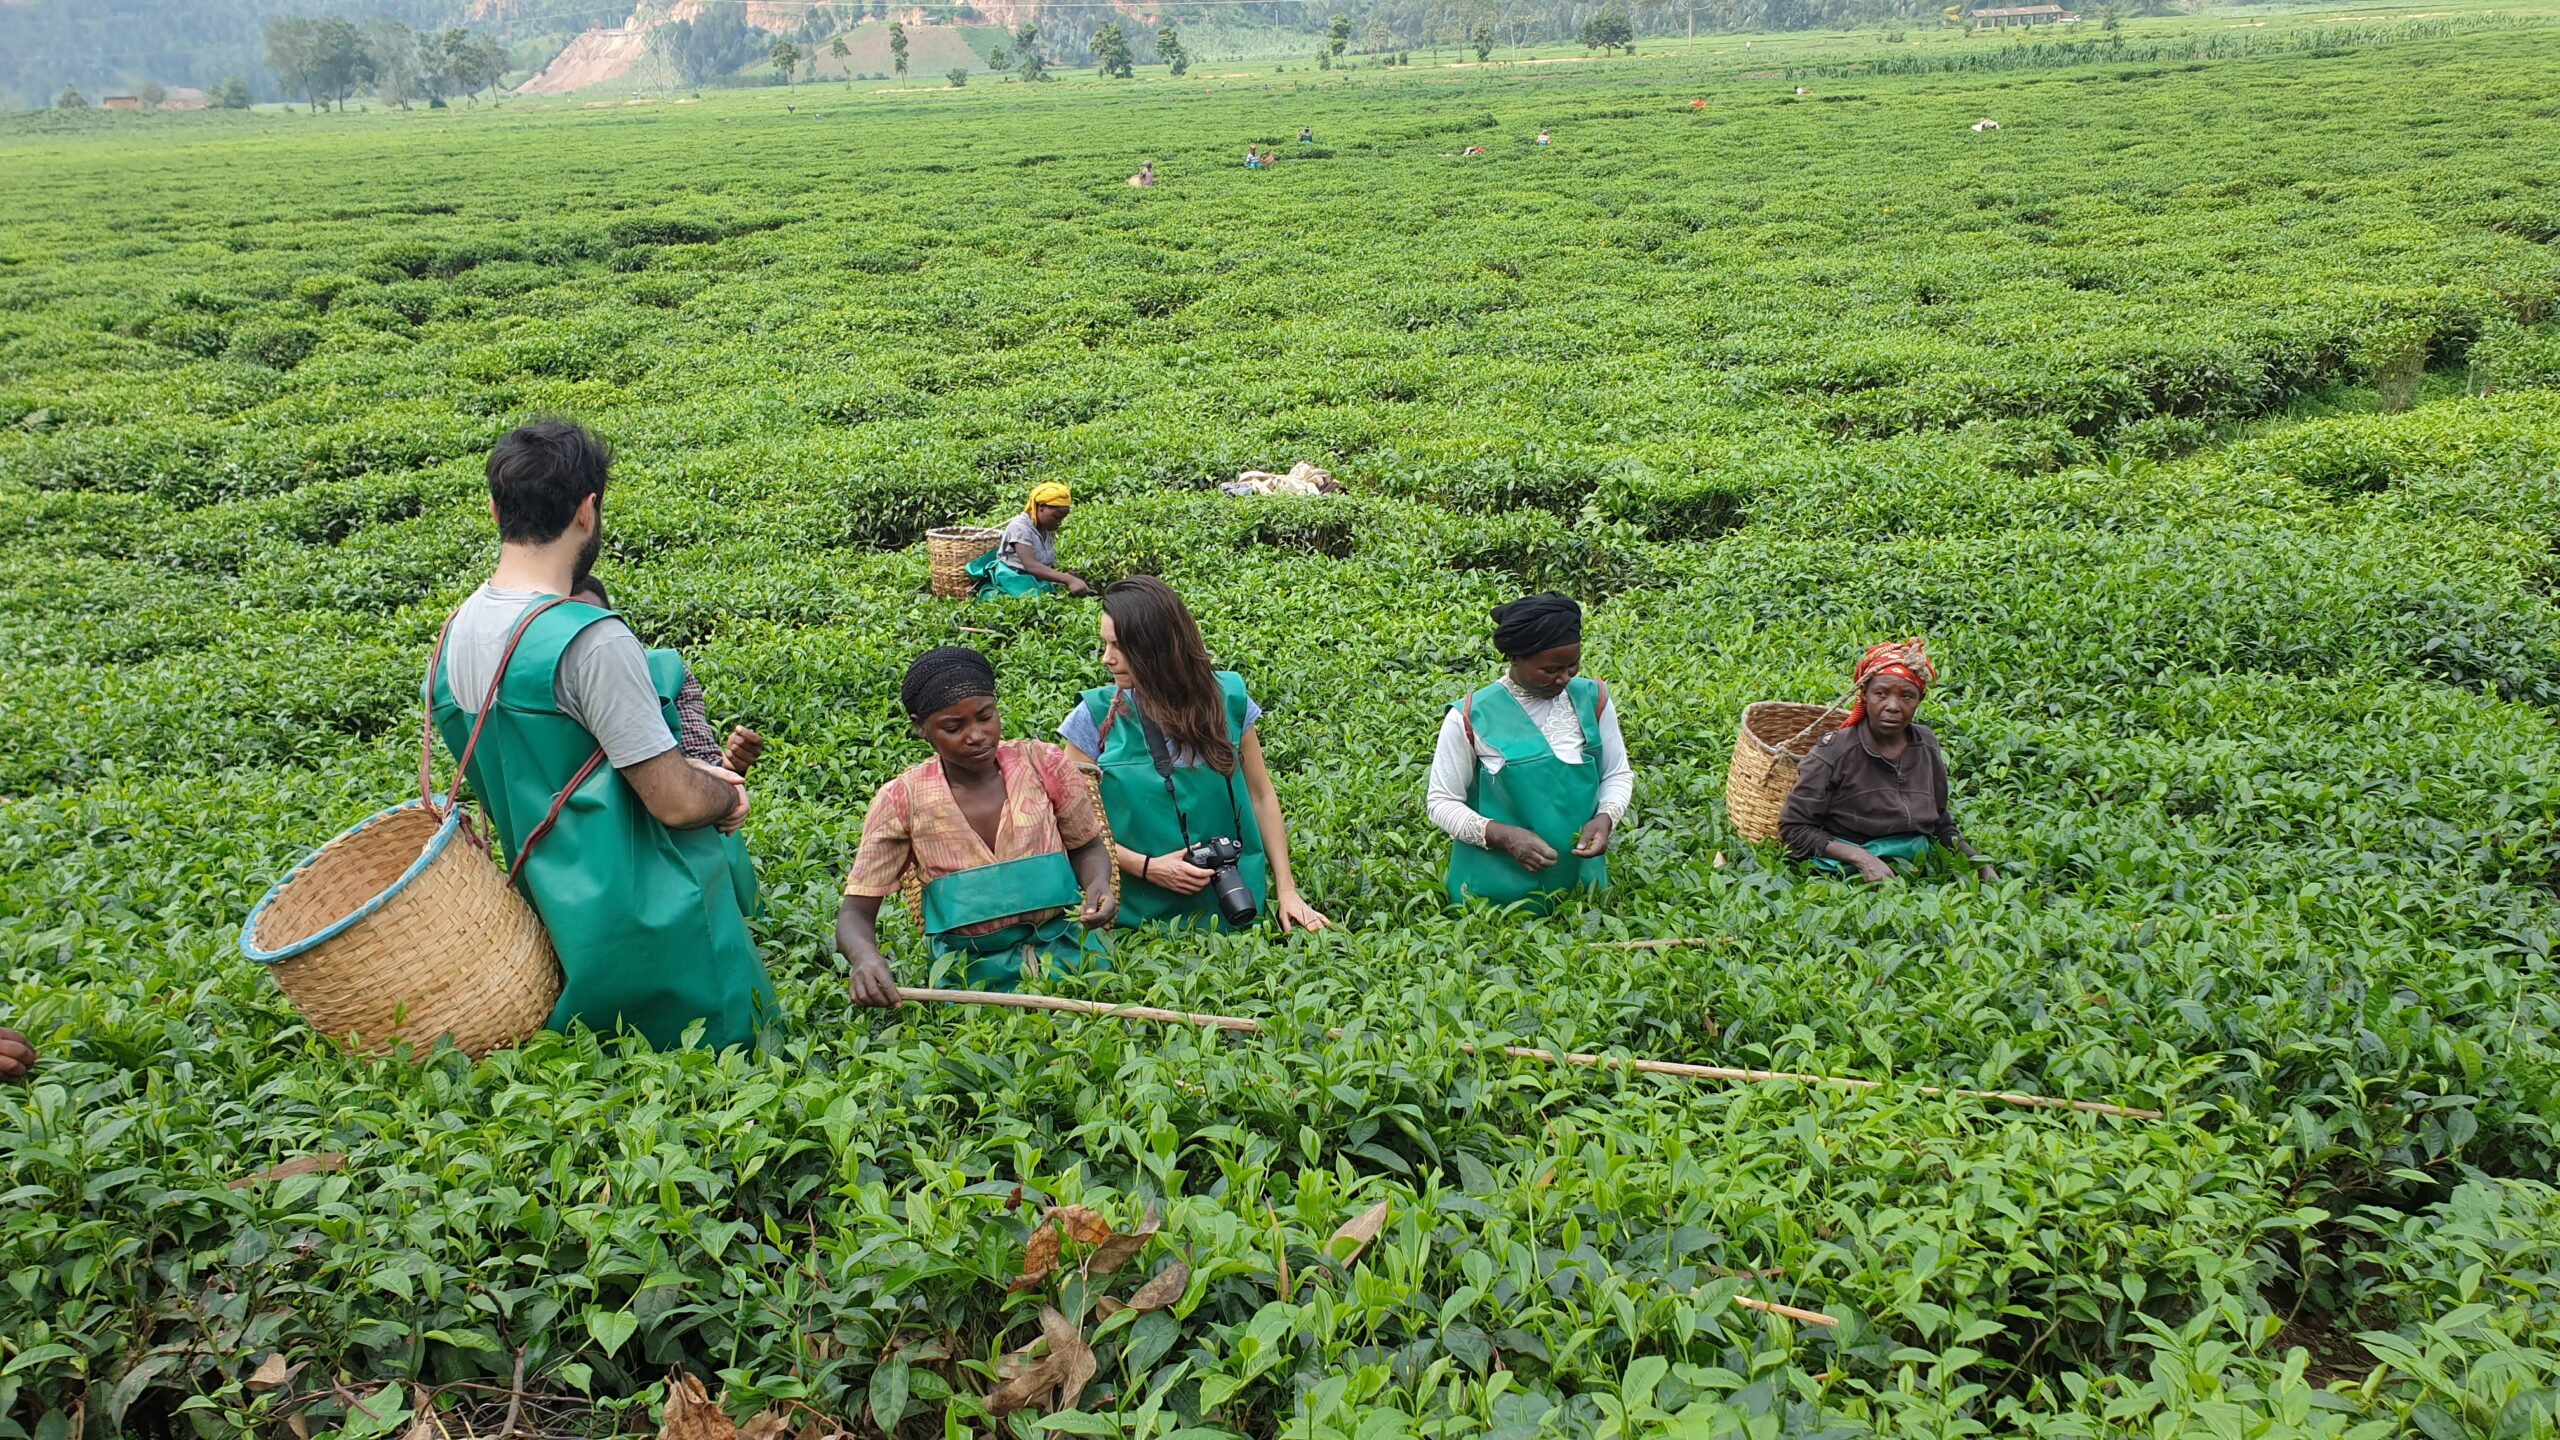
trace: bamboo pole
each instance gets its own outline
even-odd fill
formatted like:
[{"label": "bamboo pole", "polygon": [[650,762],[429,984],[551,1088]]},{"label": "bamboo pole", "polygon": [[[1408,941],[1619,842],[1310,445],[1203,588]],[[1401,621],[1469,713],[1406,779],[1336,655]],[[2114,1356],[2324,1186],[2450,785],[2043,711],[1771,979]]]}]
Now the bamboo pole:
[{"label": "bamboo pole", "polygon": [[[1253,1019],[1042,995],[900,987],[901,1000],[1037,1010],[1225,1030],[1245,1034],[1260,1034],[1262,1026]],[[1886,1089],[1889,1082],[1802,1072],[1771,1071],[1619,1057],[1583,1052],[1557,1052],[1535,1047],[1503,1046],[1499,1052],[1507,1057],[1590,1068],[1621,1069],[1642,1073],[1743,1083],[1792,1082],[1870,1090]],[[2162,1112],[2098,1102],[2009,1092],[1994,1092],[1923,1085],[1910,1087],[1920,1095],[1992,1101],[2025,1108],[2068,1110],[2150,1121],[2160,1120]],[[1464,1053],[1478,1053],[1478,1046],[1461,1044]]]},{"label": "bamboo pole", "polygon": [[1748,1296],[1735,1295],[1732,1302],[1746,1308],[1828,1328],[1837,1327],[1840,1322],[1835,1318],[1821,1313],[1756,1299]]}]

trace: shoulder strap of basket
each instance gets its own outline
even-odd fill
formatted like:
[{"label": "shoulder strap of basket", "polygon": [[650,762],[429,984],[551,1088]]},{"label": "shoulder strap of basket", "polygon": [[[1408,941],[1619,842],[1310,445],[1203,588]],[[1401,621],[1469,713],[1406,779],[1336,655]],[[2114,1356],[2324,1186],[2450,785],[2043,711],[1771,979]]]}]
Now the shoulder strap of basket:
[{"label": "shoulder strap of basket", "polygon": [[1783,752],[1821,726],[1833,713],[1845,711],[1849,702],[1856,694],[1854,689],[1836,702],[1822,711],[1811,721],[1776,748]]},{"label": "shoulder strap of basket", "polygon": [[1109,736],[1114,725],[1126,708],[1127,690],[1115,687],[1113,700],[1097,727],[1096,747],[1098,752],[1094,758],[1098,762],[1101,757],[1099,753],[1108,743]]},{"label": "shoulder strap of basket", "polygon": [[[467,778],[467,767],[495,705],[507,670],[529,626],[551,608],[569,602],[563,597],[553,597],[529,606],[511,631],[457,763],[453,791],[447,793],[450,804],[459,805],[458,790]],[[432,656],[426,680],[421,748],[421,796],[430,811],[436,811],[432,760],[434,733],[432,698],[434,680],[441,667],[457,611],[444,625]],[[564,788],[556,793],[549,811],[514,855],[508,873],[520,868],[538,841],[552,829],[570,796],[593,774],[605,757],[600,746]],[[473,843],[486,844],[473,828]]]}]

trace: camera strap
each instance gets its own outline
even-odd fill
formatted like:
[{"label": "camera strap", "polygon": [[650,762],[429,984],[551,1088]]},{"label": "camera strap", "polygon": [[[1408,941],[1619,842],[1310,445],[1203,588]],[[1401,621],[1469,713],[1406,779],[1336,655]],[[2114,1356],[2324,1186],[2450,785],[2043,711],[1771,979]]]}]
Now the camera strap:
[{"label": "camera strap", "polygon": [[[1174,765],[1168,740],[1133,697],[1131,709],[1137,719],[1154,766],[1163,781],[1187,850],[1195,844],[1173,778]],[[1242,808],[1235,787],[1235,775],[1231,770],[1225,776],[1230,794],[1231,810],[1239,830],[1243,825]],[[1243,836],[1234,837],[1241,843]]]}]

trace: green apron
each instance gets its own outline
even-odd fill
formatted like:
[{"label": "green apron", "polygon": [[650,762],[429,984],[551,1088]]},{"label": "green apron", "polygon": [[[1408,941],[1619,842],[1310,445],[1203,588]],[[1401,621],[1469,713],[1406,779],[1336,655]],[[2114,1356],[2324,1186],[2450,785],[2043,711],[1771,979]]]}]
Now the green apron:
[{"label": "green apron", "polygon": [[[576,1020],[605,1035],[626,1026],[660,1047],[675,1045],[688,1025],[704,1020],[703,1043],[715,1049],[749,1041],[781,1012],[745,922],[746,892],[727,840],[711,827],[674,831],[655,819],[622,776],[600,764],[564,805],[556,824],[513,877],[545,924],[561,964],[565,986],[547,1027],[561,1030]],[[574,602],[555,605],[526,624],[470,763],[467,779],[509,857],[550,810],[556,793],[598,750],[594,736],[557,708],[553,683],[562,652],[579,633],[611,612]],[[467,743],[475,720],[454,700],[440,656],[426,683],[432,716],[447,746],[458,756]]]},{"label": "green apron", "polygon": [[[1252,800],[1239,775],[1231,778],[1202,763],[1172,770],[1175,797],[1168,796],[1164,779],[1156,769],[1131,697],[1116,719],[1110,715],[1118,690],[1106,685],[1083,693],[1081,702],[1104,735],[1103,753],[1095,757],[1100,774],[1100,790],[1116,842],[1148,856],[1171,854],[1186,847],[1174,800],[1189,819],[1192,843],[1224,835],[1237,839],[1243,851],[1238,866],[1261,911],[1268,913],[1268,870]],[[1186,897],[1133,875],[1123,874],[1120,923],[1133,926],[1162,921],[1227,927],[1210,886]],[[1231,743],[1243,746],[1248,699],[1241,676],[1221,670],[1216,676],[1223,692]]]},{"label": "green apron", "polygon": [[[653,649],[646,653],[652,684],[672,733],[681,735],[681,721],[676,708],[676,698],[689,674],[680,652],[672,649]],[[752,861],[741,834],[720,837],[727,851],[732,878],[744,914],[751,919],[763,916]]]},{"label": "green apron", "polygon": [[[1880,860],[1888,862],[1917,862],[1925,860],[1933,843],[1929,836],[1917,834],[1904,834],[1854,842]],[[1828,856],[1817,856],[1809,862],[1815,870],[1834,875],[1853,876],[1858,873],[1852,865]]]},{"label": "green apron", "polygon": [[[1084,901],[1082,888],[1065,853],[1055,852],[950,873],[923,885],[920,925],[930,939],[934,957],[961,959],[968,988],[1011,992],[1025,979],[1026,963],[1040,963],[1065,974],[1108,968],[1108,947],[1102,936],[1086,932],[1074,917]],[[961,927],[1051,909],[1067,911],[1040,924],[1018,923],[986,934],[966,936],[949,933]]]},{"label": "green apron", "polygon": [[1604,888],[1607,880],[1606,854],[1582,859],[1570,853],[1597,812],[1601,778],[1598,683],[1578,676],[1566,688],[1586,741],[1581,762],[1569,766],[1558,760],[1542,732],[1506,686],[1498,682],[1483,687],[1467,703],[1473,735],[1503,756],[1503,768],[1493,773],[1475,764],[1467,803],[1487,820],[1530,830],[1557,852],[1556,862],[1533,875],[1502,851],[1459,843],[1453,846],[1445,887],[1453,905],[1475,898],[1503,906],[1571,890]]},{"label": "green apron", "polygon": [[977,581],[976,598],[983,599],[996,595],[1023,597],[1063,591],[1065,587],[1059,583],[1034,577],[1003,560],[1001,545],[969,563],[965,570]]}]

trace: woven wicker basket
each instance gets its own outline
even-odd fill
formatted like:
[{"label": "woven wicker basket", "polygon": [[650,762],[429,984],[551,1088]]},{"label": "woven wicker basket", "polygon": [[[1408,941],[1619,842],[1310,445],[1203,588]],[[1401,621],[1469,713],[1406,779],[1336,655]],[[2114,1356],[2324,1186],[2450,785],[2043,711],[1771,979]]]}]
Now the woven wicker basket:
[{"label": "woven wicker basket", "polygon": [[927,535],[932,595],[945,599],[970,599],[976,594],[977,582],[968,572],[969,565],[996,547],[1001,537],[1000,530],[971,526],[931,528]]},{"label": "woven wicker basket", "polygon": [[1777,840],[1780,814],[1797,781],[1800,759],[1847,718],[1843,706],[1757,701],[1743,710],[1727,784],[1726,805],[1735,828],[1750,841],[1765,842]]},{"label": "woven wicker basket", "polygon": [[248,917],[239,940],[244,955],[269,967],[280,987],[313,1029],[378,1055],[403,1042],[423,1050],[444,1035],[473,1058],[521,1041],[542,1027],[557,1002],[563,983],[553,947],[538,917],[483,848],[467,838],[456,844],[465,813],[456,805],[443,814],[415,799],[377,813],[320,848],[279,881]]}]

